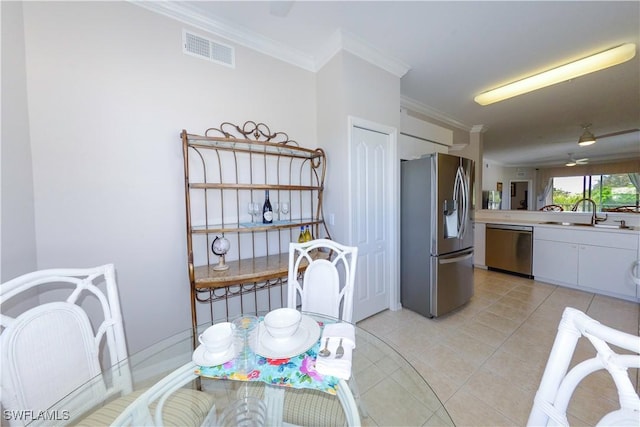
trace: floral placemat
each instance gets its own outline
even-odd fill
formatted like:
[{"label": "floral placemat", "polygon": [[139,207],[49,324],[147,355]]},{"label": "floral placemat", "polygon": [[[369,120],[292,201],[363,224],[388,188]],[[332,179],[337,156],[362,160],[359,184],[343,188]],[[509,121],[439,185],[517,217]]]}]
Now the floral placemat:
[{"label": "floral placemat", "polygon": [[267,358],[256,355],[256,367],[248,373],[238,372],[236,368],[236,359],[217,366],[199,366],[194,373],[203,377],[244,381],[261,381],[268,384],[287,387],[313,389],[319,390],[333,395],[337,393],[339,378],[318,373],[315,368],[317,354],[320,348],[319,340],[307,351],[294,357],[277,359]]}]

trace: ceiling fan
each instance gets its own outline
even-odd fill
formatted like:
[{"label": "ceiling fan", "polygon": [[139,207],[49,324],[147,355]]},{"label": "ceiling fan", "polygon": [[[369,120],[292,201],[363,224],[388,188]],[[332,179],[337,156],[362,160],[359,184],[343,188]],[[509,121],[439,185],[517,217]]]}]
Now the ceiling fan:
[{"label": "ceiling fan", "polygon": [[591,127],[591,123],[587,123],[580,126],[584,129],[583,134],[579,137],[578,145],[583,146],[587,146],[595,143],[597,140],[626,134],[640,131],[638,128],[623,130],[595,136],[589,129]]},{"label": "ceiling fan", "polygon": [[595,136],[596,139],[602,139],[615,136],[638,132],[640,131],[640,129],[636,128],[632,129],[629,129],[600,135]]},{"label": "ceiling fan", "polygon": [[584,158],[576,159],[573,157],[573,153],[568,153],[569,157],[569,159],[565,165],[566,166],[570,167],[578,165],[582,165],[587,164],[589,159],[588,158]]}]

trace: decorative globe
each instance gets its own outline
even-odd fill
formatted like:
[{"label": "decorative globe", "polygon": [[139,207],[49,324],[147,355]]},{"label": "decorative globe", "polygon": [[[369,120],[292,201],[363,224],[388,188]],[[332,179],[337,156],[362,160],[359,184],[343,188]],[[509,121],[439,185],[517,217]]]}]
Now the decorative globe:
[{"label": "decorative globe", "polygon": [[216,255],[221,256],[225,254],[229,251],[230,247],[230,243],[227,239],[223,237],[217,236],[214,240],[212,244],[212,252]]},{"label": "decorative globe", "polygon": [[211,247],[213,254],[220,256],[218,265],[213,267],[214,270],[219,271],[228,270],[229,266],[225,264],[224,256],[230,248],[230,243],[227,239],[223,237],[217,236],[212,243]]}]

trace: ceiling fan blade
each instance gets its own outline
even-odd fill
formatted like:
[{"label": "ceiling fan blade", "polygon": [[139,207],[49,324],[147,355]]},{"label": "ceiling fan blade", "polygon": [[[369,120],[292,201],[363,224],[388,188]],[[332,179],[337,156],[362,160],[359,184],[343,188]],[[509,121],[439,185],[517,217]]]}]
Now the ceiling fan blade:
[{"label": "ceiling fan blade", "polygon": [[636,128],[634,129],[629,129],[621,131],[614,132],[606,134],[596,136],[595,138],[598,139],[621,135],[632,133],[640,131],[640,129]]},{"label": "ceiling fan blade", "polygon": [[574,161],[578,164],[587,164],[589,159],[587,158],[580,158],[582,159],[577,159]]}]

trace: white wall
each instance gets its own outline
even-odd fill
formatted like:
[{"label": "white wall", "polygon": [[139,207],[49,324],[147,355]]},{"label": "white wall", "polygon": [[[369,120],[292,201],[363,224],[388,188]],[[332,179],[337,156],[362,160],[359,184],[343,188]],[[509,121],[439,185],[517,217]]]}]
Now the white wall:
[{"label": "white wall", "polygon": [[[348,201],[347,184],[345,179],[348,166],[348,160],[346,155],[348,135],[347,122],[347,106],[345,100],[346,92],[344,79],[342,78],[343,60],[343,54],[339,53],[332,58],[318,73],[317,84],[318,102],[317,117],[319,146],[323,147],[327,155],[327,173],[325,182],[324,201],[324,212],[326,216],[332,215],[335,219],[334,224],[328,224],[329,231],[333,239],[340,242],[347,243],[348,231]],[[342,179],[335,179],[336,174],[340,175]],[[341,151],[344,155],[335,155]],[[337,184],[342,188],[333,188]]]},{"label": "white wall", "polygon": [[1,255],[0,270],[0,281],[4,282],[19,275],[35,270],[37,265],[34,208],[34,200],[28,113],[27,106],[25,56],[23,33],[22,2],[1,2],[2,26],[2,80],[1,85],[2,89],[1,170],[1,204],[0,251]]},{"label": "white wall", "polygon": [[348,139],[348,116],[356,117],[399,129],[400,79],[381,69],[349,53],[341,52],[329,61],[318,73],[318,129],[319,145],[327,151],[327,172],[326,189],[324,196],[326,214],[335,213],[336,222],[330,229],[333,239],[348,243],[349,193],[346,179],[350,161],[347,155]]},{"label": "white wall", "polygon": [[239,123],[249,120],[267,123],[273,130],[283,130],[304,146],[316,148],[316,75],[236,45],[236,69],[232,69],[181,53],[182,24],[126,2],[25,2],[24,7],[27,82],[33,171],[38,268],[69,266],[82,267],[114,262],[116,266],[130,352],[190,326],[189,283],[187,278],[182,155],[179,133],[183,128],[194,134],[228,121]]},{"label": "white wall", "polygon": [[496,186],[497,182],[503,182],[503,190],[505,185],[504,178],[504,167],[498,164],[485,160],[484,159],[483,166],[483,176],[482,187],[483,191],[496,190]]},{"label": "white wall", "polygon": [[[326,149],[328,169],[324,196],[326,213],[335,215],[335,224],[330,227],[333,238],[337,241],[348,244],[357,244],[350,235],[350,224],[353,220],[351,199],[358,196],[350,193],[350,183],[348,179],[351,160],[347,154],[350,135],[349,118],[361,119],[390,128],[400,129],[400,79],[393,75],[349,53],[340,52],[318,72],[318,128],[320,145]],[[390,307],[394,309],[399,306],[399,225],[398,220],[399,204],[389,200],[389,205],[398,211],[386,219],[389,232],[388,240],[390,245],[388,255],[390,263],[385,270],[390,274]],[[389,150],[396,163],[396,167],[390,169],[395,178],[390,184],[395,194],[399,194],[399,160],[395,146]]]},{"label": "white wall", "polygon": [[[536,203],[535,188],[535,168],[523,168],[505,167],[499,164],[484,159],[483,166],[482,190],[496,190],[496,186],[498,182],[502,182],[503,186],[502,199],[502,209],[508,209],[508,200],[510,200],[510,182],[515,181],[531,181],[531,199],[532,203],[529,207],[529,210],[536,210],[535,201]],[[515,205],[513,209],[518,208]]]}]

